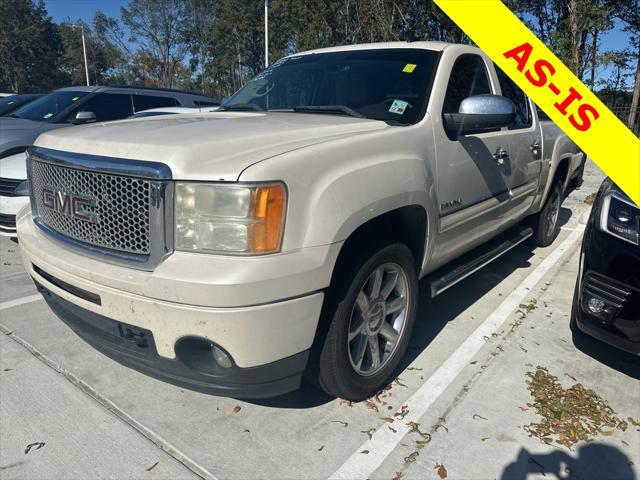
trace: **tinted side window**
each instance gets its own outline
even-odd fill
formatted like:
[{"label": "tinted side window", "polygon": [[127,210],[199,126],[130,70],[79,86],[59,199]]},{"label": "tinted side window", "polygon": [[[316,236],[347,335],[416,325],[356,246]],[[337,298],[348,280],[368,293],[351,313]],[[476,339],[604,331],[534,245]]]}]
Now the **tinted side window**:
[{"label": "tinted side window", "polygon": [[466,54],[460,56],[456,61],[452,70],[444,100],[443,113],[458,113],[460,104],[464,99],[470,96],[484,94],[491,94],[490,84],[483,59],[480,56],[472,54]]},{"label": "tinted side window", "polygon": [[525,94],[498,66],[495,66],[497,74],[502,91],[502,95],[508,98],[514,103],[516,110],[516,118],[514,122],[509,128],[510,130],[530,127],[532,123],[532,116],[529,107],[529,103]]},{"label": "tinted side window", "polygon": [[106,121],[122,119],[129,117],[132,113],[132,109],[131,96],[127,94],[120,94],[100,93],[93,97],[83,104],[76,110],[72,113],[68,120],[75,118],[76,114],[81,111],[94,112],[96,116],[96,121]]},{"label": "tinted side window", "polygon": [[174,107],[180,105],[175,98],[170,97],[166,97],[146,95],[134,95],[133,98],[134,113],[154,108],[167,107]]}]

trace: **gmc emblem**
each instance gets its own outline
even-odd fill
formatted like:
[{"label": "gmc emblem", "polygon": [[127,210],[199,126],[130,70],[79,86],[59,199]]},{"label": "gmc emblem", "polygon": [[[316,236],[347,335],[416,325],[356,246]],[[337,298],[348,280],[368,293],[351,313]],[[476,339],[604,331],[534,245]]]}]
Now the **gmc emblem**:
[{"label": "gmc emblem", "polygon": [[87,207],[95,206],[95,199],[87,196],[78,195],[65,193],[52,187],[44,187],[42,193],[42,202],[45,207],[56,212],[75,219],[92,223],[98,223],[98,215],[93,212],[87,211]]}]

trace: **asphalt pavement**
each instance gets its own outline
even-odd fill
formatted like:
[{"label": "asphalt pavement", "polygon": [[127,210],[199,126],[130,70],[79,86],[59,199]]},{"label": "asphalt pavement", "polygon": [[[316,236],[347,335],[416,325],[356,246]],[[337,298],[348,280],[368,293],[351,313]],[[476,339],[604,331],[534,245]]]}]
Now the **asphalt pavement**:
[{"label": "asphalt pavement", "polygon": [[[279,398],[251,402],[205,395],[169,385],[117,364],[89,347],[49,311],[23,270],[17,243],[0,237],[0,411],[0,478],[200,478],[235,479],[258,478],[293,479],[360,478],[383,479],[509,479],[566,478],[604,480],[640,478],[640,417],[640,386],[637,363],[600,343],[569,332],[569,316],[578,267],[580,241],[590,205],[584,200],[597,189],[604,175],[589,162],[583,187],[566,198],[561,213],[562,231],[554,244],[544,249],[522,245],[433,300],[427,299],[424,284],[413,341],[398,377],[386,390],[369,401],[353,404],[328,397],[309,387]],[[562,398],[588,402],[593,422],[608,421],[587,440],[571,441],[577,432],[548,430],[551,419],[540,407],[549,393],[562,393]]]}]

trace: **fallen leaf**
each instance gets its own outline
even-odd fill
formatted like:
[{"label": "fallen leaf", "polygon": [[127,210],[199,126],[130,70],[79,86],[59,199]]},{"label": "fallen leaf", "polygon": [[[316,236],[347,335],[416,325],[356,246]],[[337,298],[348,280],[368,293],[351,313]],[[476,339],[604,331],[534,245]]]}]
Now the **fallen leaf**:
[{"label": "fallen leaf", "polygon": [[402,476],[402,473],[400,472],[395,472],[395,475],[392,480],[400,480]]},{"label": "fallen leaf", "polygon": [[397,433],[397,430],[393,428],[390,426],[388,426],[388,429],[395,433]]},{"label": "fallen leaf", "polygon": [[346,428],[348,426],[348,422],[340,421],[332,421],[332,423],[337,423],[342,424],[342,426]]},{"label": "fallen leaf", "polygon": [[626,441],[622,440],[621,443],[626,446],[628,447],[630,446]]},{"label": "fallen leaf", "polygon": [[369,450],[365,450],[367,449],[363,450],[359,453],[364,454],[369,454]]},{"label": "fallen leaf", "polygon": [[408,388],[407,385],[406,385],[400,381],[400,377],[396,378],[394,381],[395,385],[396,384],[403,387]]},{"label": "fallen leaf", "polygon": [[324,449],[325,445],[322,445],[319,449],[318,447],[318,451],[322,451]]},{"label": "fallen leaf", "polygon": [[393,423],[395,420],[393,418],[387,417],[382,417],[384,418],[380,418],[387,423]]},{"label": "fallen leaf", "polygon": [[445,467],[441,464],[437,464],[435,467],[437,470],[437,472],[436,472],[440,479],[444,479],[448,477],[447,476],[448,473]]},{"label": "fallen leaf", "polygon": [[416,450],[404,458],[404,461],[407,463],[414,463],[419,455],[419,451],[417,450]]},{"label": "fallen leaf", "polygon": [[481,441],[483,441],[483,442],[489,439],[489,437],[483,437],[482,439],[481,437]]},{"label": "fallen leaf", "polygon": [[232,411],[236,414],[240,412],[241,411],[241,407],[237,405],[237,406],[234,407]]},{"label": "fallen leaf", "polygon": [[479,418],[479,419],[488,420],[488,419],[478,414],[474,414],[472,418],[474,419]]},{"label": "fallen leaf", "polygon": [[399,411],[394,414],[394,417],[398,419],[403,419],[409,412],[407,405],[402,405]]},{"label": "fallen leaf", "polygon": [[640,427],[640,420],[635,419],[631,417],[628,417],[627,419],[629,422],[630,423],[637,427]]},{"label": "fallen leaf", "polygon": [[365,433],[369,438],[370,441],[372,438],[373,433],[375,433],[376,429],[374,428],[370,428],[369,430],[365,431],[361,431],[361,433]]},{"label": "fallen leaf", "polygon": [[150,471],[152,470],[158,465],[159,461],[156,461],[155,463],[146,469],[146,471]]},{"label": "fallen leaf", "polygon": [[32,449],[35,450],[37,450],[45,446],[45,442],[37,442],[27,445],[27,446],[25,450],[25,455],[29,453]]}]

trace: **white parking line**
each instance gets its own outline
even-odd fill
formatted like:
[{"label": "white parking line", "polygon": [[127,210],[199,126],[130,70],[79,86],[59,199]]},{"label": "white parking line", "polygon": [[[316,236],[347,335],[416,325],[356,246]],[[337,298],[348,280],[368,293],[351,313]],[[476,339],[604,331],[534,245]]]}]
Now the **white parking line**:
[{"label": "white parking line", "polygon": [[4,302],[0,302],[0,311],[14,307],[34,302],[43,299],[42,295],[38,294],[35,294],[30,296],[24,297],[9,301]]},{"label": "white parking line", "polygon": [[[408,413],[399,426],[394,423],[394,431],[386,428],[379,428],[368,441],[364,442],[356,451],[330,478],[334,480],[341,479],[369,479],[410,430],[409,422],[418,422],[428,409],[463,370],[485,344],[484,338],[495,332],[531,292],[535,286],[544,276],[574,244],[581,236],[584,230],[584,225],[579,225],[562,243],[539,264],[499,306],[457,349],[405,403]],[[361,455],[362,450],[368,450],[370,455]]]}]

